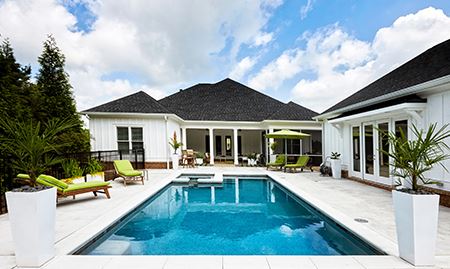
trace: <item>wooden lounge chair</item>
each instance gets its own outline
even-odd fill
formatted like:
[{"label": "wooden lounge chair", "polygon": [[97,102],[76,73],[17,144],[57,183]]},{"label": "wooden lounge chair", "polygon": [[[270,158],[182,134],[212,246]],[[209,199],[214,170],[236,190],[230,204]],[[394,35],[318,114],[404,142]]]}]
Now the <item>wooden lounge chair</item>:
[{"label": "wooden lounge chair", "polygon": [[135,170],[134,169],[131,164],[129,160],[115,160],[114,162],[114,166],[117,174],[118,176],[123,178],[125,187],[127,185],[127,181],[133,182],[136,181],[141,181],[144,186],[144,180],[143,171]]},{"label": "wooden lounge chair", "polygon": [[108,199],[110,199],[110,195],[108,189],[111,187],[109,182],[102,182],[98,181],[86,182],[74,184],[68,184],[51,176],[47,175],[40,175],[36,181],[39,184],[43,185],[57,188],[57,197],[67,197],[72,196],[74,200],[76,195],[86,193],[92,192],[97,197],[97,193],[101,193],[105,194]]},{"label": "wooden lounge chair", "polygon": [[[308,165],[310,158],[309,156],[303,155],[305,156],[300,156],[295,164],[288,164],[284,166],[284,171],[286,172],[287,169],[296,171],[297,168],[300,168],[303,173],[303,169],[308,166]],[[313,171],[312,166],[310,166],[311,173]]]},{"label": "wooden lounge chair", "polygon": [[285,164],[285,155],[277,155],[275,162],[266,164],[266,168],[267,170],[272,167],[275,167],[281,170],[282,168]]}]

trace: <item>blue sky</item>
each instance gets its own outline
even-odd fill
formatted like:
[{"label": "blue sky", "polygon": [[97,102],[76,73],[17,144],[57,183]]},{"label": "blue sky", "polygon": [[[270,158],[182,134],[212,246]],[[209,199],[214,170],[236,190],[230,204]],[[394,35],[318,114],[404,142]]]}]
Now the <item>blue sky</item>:
[{"label": "blue sky", "polygon": [[211,83],[230,77],[278,99],[287,102],[291,100],[320,112],[428,48],[450,38],[450,1],[388,0],[369,1],[343,0],[314,0],[284,1],[280,0],[244,1],[181,1],[177,3],[160,0],[151,1],[137,0],[132,2],[83,0],[8,1],[4,0],[0,2],[0,34],[11,39],[18,59],[37,70],[36,58],[40,53],[42,43],[48,33],[54,34],[67,59],[67,70],[70,76],[78,106],[80,110],[141,90],[145,91],[157,99],[193,84],[207,82]]}]

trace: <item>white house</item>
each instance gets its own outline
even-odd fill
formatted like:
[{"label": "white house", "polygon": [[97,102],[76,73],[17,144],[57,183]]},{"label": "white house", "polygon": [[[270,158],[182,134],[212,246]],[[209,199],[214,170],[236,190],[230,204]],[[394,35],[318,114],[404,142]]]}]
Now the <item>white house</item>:
[{"label": "white house", "polygon": [[[317,113],[292,102],[284,103],[261,93],[230,79],[226,79],[214,84],[198,84],[173,94],[158,101],[142,91],[81,112],[89,117],[89,127],[92,138],[92,150],[127,150],[133,148],[144,148],[146,167],[153,168],[165,168],[170,166],[170,157],[173,152],[168,143],[174,132],[182,142],[184,148],[189,148],[199,152],[209,152],[212,157],[209,163],[222,162],[227,162],[238,165],[240,157],[252,153],[263,154],[267,158],[271,154],[269,144],[264,137],[265,133],[281,129],[299,130],[312,136],[306,139],[288,141],[288,154],[308,154],[319,158],[316,162],[320,163],[322,152],[322,146],[321,123],[312,119]],[[276,152],[280,152],[284,150],[283,140],[279,143]]]},{"label": "white house", "polygon": [[[440,126],[450,122],[450,39],[431,48],[387,74],[327,110],[315,118],[323,122],[324,148],[324,155],[328,156],[333,152],[338,152],[342,154],[342,162],[350,177],[358,178],[367,181],[392,186],[394,181],[390,175],[389,158],[377,149],[381,148],[388,149],[386,138],[377,130],[387,130],[392,131],[402,129],[412,138],[410,127],[414,124],[420,128],[427,128],[429,124],[436,123]],[[444,171],[442,167],[437,166],[429,173],[429,177],[443,183],[434,188],[450,190],[450,174]],[[446,161],[444,165],[450,169],[450,161]]]}]

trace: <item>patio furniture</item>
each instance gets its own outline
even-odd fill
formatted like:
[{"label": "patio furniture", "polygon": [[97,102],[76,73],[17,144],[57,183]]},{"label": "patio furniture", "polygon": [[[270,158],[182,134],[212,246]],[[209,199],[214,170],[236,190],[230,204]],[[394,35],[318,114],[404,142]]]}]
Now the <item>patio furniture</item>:
[{"label": "patio furniture", "polygon": [[194,167],[195,169],[195,154],[194,150],[190,149],[186,149],[188,150],[182,150],[182,166],[185,167]]},{"label": "patio furniture", "polygon": [[[37,183],[43,185],[52,187],[56,187],[57,191],[57,197],[67,197],[72,196],[74,200],[76,195],[86,193],[92,192],[96,197],[98,193],[104,193],[109,200],[110,196],[108,189],[111,188],[110,183],[108,182],[93,181],[73,184],[67,184],[62,181],[55,178],[51,176],[42,174],[36,180]],[[16,177],[24,179],[24,174],[20,174]]]},{"label": "patio furniture", "polygon": [[284,155],[277,155],[275,162],[266,164],[266,168],[267,170],[272,167],[276,167],[280,169],[280,171],[285,164],[286,156]]},{"label": "patio furniture", "polygon": [[[308,165],[310,158],[309,156],[305,155],[298,157],[296,164],[288,164],[284,166],[284,170],[286,173],[287,169],[288,169],[292,171],[293,169],[295,173],[296,171],[296,169],[299,168],[301,169],[301,172],[303,172],[303,169]],[[312,166],[310,166],[311,173],[313,171]]]},{"label": "patio furniture", "polygon": [[127,185],[127,181],[133,182],[135,181],[139,181],[139,179],[142,183],[143,186],[144,184],[144,180],[143,171],[135,170],[132,166],[130,161],[128,160],[114,160],[114,167],[118,175],[123,178],[125,187]]},{"label": "patio furniture", "polygon": [[210,161],[210,156],[208,152],[205,152],[203,161],[204,165],[209,165]]}]

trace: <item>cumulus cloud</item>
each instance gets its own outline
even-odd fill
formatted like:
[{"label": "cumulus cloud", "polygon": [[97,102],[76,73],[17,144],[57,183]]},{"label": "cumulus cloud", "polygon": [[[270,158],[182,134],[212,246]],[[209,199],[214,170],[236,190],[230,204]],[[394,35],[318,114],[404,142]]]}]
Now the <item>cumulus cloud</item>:
[{"label": "cumulus cloud", "polygon": [[243,58],[233,69],[230,73],[229,76],[231,78],[238,81],[242,79],[253,67],[256,64],[257,60],[256,58],[252,58],[247,56],[248,57]]},{"label": "cumulus cloud", "polygon": [[[263,30],[274,9],[283,3],[279,0],[253,1],[181,1],[175,5],[170,1],[160,0],[156,1],[137,0],[132,2],[108,0],[101,1],[75,0],[85,3],[96,19],[87,32],[77,31],[77,19],[63,5],[70,5],[70,1],[40,0],[19,0],[17,1],[0,1],[0,32],[3,37],[9,37],[19,61],[24,64],[31,64],[34,68],[47,34],[52,33],[66,57],[67,70],[71,78],[79,109],[85,109],[89,107],[129,93],[140,88],[156,95],[161,95],[161,89],[167,91],[196,80],[200,77],[214,76],[233,64],[242,45],[264,45],[272,40],[272,35]],[[109,75],[123,72],[129,73],[140,79],[135,81],[127,78],[103,79]],[[217,66],[217,62],[224,63]]]},{"label": "cumulus cloud", "polygon": [[288,80],[295,80],[296,82],[291,92],[294,101],[312,108],[318,111],[322,111],[341,100],[347,97],[368,84],[429,48],[448,39],[450,35],[450,18],[441,10],[430,7],[408,15],[400,17],[390,26],[378,30],[374,38],[371,42],[362,41],[348,33],[337,24],[320,29],[312,33],[307,32],[300,38],[306,42],[305,47],[286,50],[276,59],[265,66],[254,76],[248,82],[257,89],[276,89],[280,87]]}]

